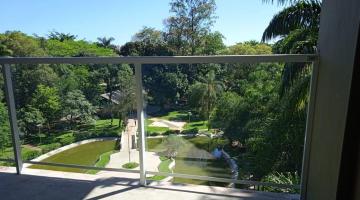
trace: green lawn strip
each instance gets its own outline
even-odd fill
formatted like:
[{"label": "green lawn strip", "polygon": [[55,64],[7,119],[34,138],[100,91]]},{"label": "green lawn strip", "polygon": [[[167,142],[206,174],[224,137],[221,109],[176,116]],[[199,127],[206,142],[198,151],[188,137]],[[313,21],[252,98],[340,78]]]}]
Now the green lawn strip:
[{"label": "green lawn strip", "polygon": [[[186,111],[173,111],[169,112],[165,115],[156,118],[173,121],[181,121],[186,122],[185,127],[184,125],[184,130],[193,129],[193,128],[197,128],[200,130],[207,130],[207,121],[205,120],[194,119],[194,116],[190,117],[190,122],[189,124],[189,119],[188,112]],[[149,121],[151,121],[150,119]]]},{"label": "green lawn strip", "polygon": [[166,115],[159,117],[159,118],[172,121],[187,121],[188,119],[188,113],[184,111],[170,111],[172,112],[168,112],[167,115]]},{"label": "green lawn strip", "polygon": [[145,130],[147,133],[160,133],[160,134],[165,132],[171,129],[168,128],[166,127],[159,127],[151,126],[147,126]]},{"label": "green lawn strip", "polygon": [[[116,146],[116,141],[96,141],[98,142],[93,142],[81,145],[64,151],[54,155],[41,161],[45,162],[80,165],[90,166],[94,166],[98,159],[100,155],[110,151],[115,150]],[[53,166],[37,165],[33,165],[29,168],[44,169],[59,171],[72,172],[84,173],[88,170],[82,169],[63,167]]]},{"label": "green lawn strip", "polygon": [[128,162],[130,163],[126,163],[122,165],[123,168],[128,169],[133,169],[139,166],[139,164],[135,162]]},{"label": "green lawn strip", "polygon": [[208,129],[207,125],[207,121],[191,121],[190,123],[186,123],[184,127],[184,131],[185,130],[196,128],[199,130],[206,130]]},{"label": "green lawn strip", "polygon": [[166,132],[168,130],[170,129],[166,127],[159,127],[151,126],[149,125],[153,123],[153,120],[147,119],[146,118],[145,125],[145,129],[146,133],[150,134],[151,133],[158,133],[160,134]]},{"label": "green lawn strip", "polygon": [[[119,151],[116,150],[114,150],[101,154],[98,160],[95,165],[95,167],[104,167],[108,164],[110,160],[110,156],[115,153]],[[90,174],[95,174],[100,171],[98,170],[89,170],[85,173]]]},{"label": "green lawn strip", "polygon": [[[169,166],[172,161],[172,160],[167,158],[163,156],[160,157],[161,162],[158,167],[159,172],[164,172],[169,173],[173,172],[169,169]],[[165,176],[164,176],[157,175],[153,176],[147,179],[151,180],[158,181],[162,180],[167,177]]]}]

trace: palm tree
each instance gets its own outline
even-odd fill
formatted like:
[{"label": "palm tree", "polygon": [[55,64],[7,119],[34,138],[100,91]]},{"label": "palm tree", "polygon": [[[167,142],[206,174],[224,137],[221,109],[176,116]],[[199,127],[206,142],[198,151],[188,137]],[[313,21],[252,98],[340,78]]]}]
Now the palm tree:
[{"label": "palm tree", "polygon": [[[278,0],[278,4],[283,4],[290,3],[290,6],[281,11],[273,17],[268,26],[265,30],[262,37],[263,42],[278,38],[281,38],[274,44],[273,53],[287,54],[285,53],[298,54],[302,54],[315,53],[318,35],[321,9],[321,2],[317,0]],[[298,96],[298,102],[294,103],[298,105],[306,99],[308,95],[307,93],[295,88],[302,88],[308,90],[305,86],[309,84],[305,80],[310,80],[306,77],[310,75],[309,64],[301,63],[286,63],[282,75],[282,80],[280,90],[281,97],[283,97],[286,91],[292,90],[293,91],[297,91],[300,96]],[[265,0],[265,2],[273,2],[273,0]]]},{"label": "palm tree", "polygon": [[195,102],[198,106],[199,112],[203,114],[204,117],[206,117],[208,130],[210,130],[210,119],[211,113],[215,106],[217,98],[222,90],[224,85],[220,82],[216,80],[215,74],[216,73],[212,70],[207,73],[205,77],[200,79],[201,81],[200,83],[196,83],[193,88],[192,95],[199,97],[194,99],[199,102]]},{"label": "palm tree", "polygon": [[71,41],[76,39],[78,37],[75,35],[73,35],[69,33],[61,33],[56,31],[52,31],[48,36],[49,39],[58,40],[61,42],[67,41],[67,40]]},{"label": "palm tree", "polygon": [[96,44],[101,47],[108,48],[114,48],[114,45],[112,43],[115,39],[112,37],[106,38],[108,37],[99,37],[97,38],[98,42]]}]

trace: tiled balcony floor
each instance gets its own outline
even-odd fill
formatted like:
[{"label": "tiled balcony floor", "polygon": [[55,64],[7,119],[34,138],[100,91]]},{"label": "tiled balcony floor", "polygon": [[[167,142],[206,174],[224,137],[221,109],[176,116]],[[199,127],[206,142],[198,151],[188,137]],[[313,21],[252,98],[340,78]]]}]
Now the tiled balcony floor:
[{"label": "tiled balcony floor", "polygon": [[39,200],[57,200],[86,199],[90,200],[101,199],[132,200],[201,200],[205,199],[216,200],[238,199],[251,200],[288,200],[299,199],[298,195],[279,194],[275,193],[259,192],[236,189],[204,186],[179,184],[173,184],[166,182],[153,182],[147,187],[142,187],[138,186],[138,179],[128,179],[115,176],[110,176],[106,177],[102,176],[83,174],[30,169],[24,169],[21,176],[14,174],[14,168],[0,167],[0,199],[13,200],[23,199],[30,200],[34,199]]}]

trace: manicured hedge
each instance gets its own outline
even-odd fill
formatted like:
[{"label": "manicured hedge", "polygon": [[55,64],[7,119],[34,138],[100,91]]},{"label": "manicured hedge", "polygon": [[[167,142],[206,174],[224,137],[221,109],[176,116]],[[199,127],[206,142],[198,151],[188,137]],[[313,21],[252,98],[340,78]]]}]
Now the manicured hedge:
[{"label": "manicured hedge", "polygon": [[199,131],[199,129],[197,128],[194,128],[190,129],[184,130],[180,133],[187,135],[196,135]]},{"label": "manicured hedge", "polygon": [[62,146],[61,143],[50,143],[52,144],[48,144],[39,146],[39,148],[41,148],[43,154],[51,151],[61,147]]}]

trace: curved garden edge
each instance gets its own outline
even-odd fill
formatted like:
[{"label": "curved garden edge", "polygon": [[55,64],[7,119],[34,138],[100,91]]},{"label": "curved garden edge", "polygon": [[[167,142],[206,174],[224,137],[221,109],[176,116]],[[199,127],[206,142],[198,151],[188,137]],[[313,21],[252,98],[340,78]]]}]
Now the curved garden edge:
[{"label": "curved garden edge", "polygon": [[[54,155],[69,149],[80,146],[81,145],[93,142],[100,141],[107,141],[120,139],[117,137],[103,137],[101,138],[96,138],[79,141],[59,148],[51,151],[47,153],[41,155],[36,158],[35,158],[30,161],[37,162],[38,162],[47,158]],[[33,164],[31,164],[26,163],[22,166],[26,168]]]}]

